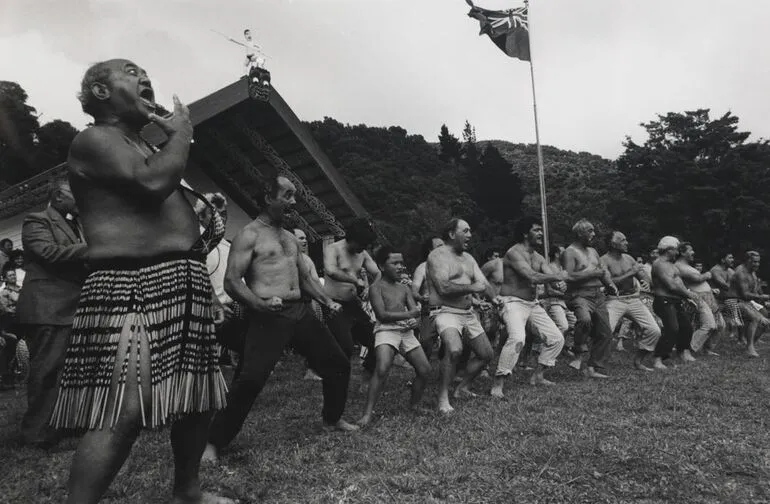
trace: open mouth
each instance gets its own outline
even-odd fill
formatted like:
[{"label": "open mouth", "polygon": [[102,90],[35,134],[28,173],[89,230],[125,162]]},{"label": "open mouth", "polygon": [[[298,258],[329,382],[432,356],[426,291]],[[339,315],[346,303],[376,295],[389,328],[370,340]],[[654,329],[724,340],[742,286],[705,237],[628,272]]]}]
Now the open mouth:
[{"label": "open mouth", "polygon": [[154,109],[156,108],[154,92],[151,88],[145,87],[140,91],[139,96],[141,102],[148,107]]}]

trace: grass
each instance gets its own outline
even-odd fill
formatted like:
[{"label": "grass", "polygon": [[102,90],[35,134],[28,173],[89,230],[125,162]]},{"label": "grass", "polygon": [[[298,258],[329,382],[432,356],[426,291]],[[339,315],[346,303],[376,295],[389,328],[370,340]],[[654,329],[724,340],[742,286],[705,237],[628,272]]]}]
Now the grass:
[{"label": "grass", "polygon": [[[407,412],[409,369],[395,367],[378,407],[374,423],[363,432],[345,435],[320,432],[321,384],[302,380],[302,360],[292,356],[276,370],[235,442],[223,455],[223,465],[202,469],[203,487],[239,499],[241,503],[632,503],[770,503],[770,434],[767,423],[769,378],[767,357],[750,360],[732,343],[723,343],[720,358],[703,357],[697,362],[664,372],[643,373],[630,370],[630,354],[612,353],[612,379],[599,382],[580,378],[562,361],[550,375],[560,386],[548,389],[530,387],[521,373],[507,385],[505,401],[496,401],[487,396],[454,402],[457,412],[447,419],[436,415],[415,416]],[[68,440],[53,454],[18,446],[17,428],[25,403],[23,390],[0,394],[0,501],[11,503],[60,503],[64,500],[66,479],[76,440]],[[167,502],[169,497],[172,462],[167,432],[145,432],[102,502],[117,504]],[[362,412],[365,395],[358,391],[360,366],[355,365],[346,418],[354,421]],[[426,394],[426,403],[435,407],[436,379]],[[476,389],[487,394],[490,379],[478,379]]]}]

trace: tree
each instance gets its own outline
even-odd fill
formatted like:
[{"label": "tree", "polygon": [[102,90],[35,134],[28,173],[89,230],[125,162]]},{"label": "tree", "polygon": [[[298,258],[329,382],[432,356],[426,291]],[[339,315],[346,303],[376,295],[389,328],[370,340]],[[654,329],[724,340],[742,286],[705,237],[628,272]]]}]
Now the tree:
[{"label": "tree", "polygon": [[650,244],[664,234],[678,235],[693,243],[697,253],[702,257],[711,259],[718,256],[721,251],[735,247],[743,249],[750,246],[770,250],[765,220],[770,208],[763,192],[770,180],[770,150],[766,142],[746,143],[750,133],[738,131],[738,118],[729,112],[712,121],[708,108],[680,113],[671,112],[643,125],[649,137],[641,146],[628,137],[624,143],[625,151],[618,160],[618,168],[623,181],[622,195],[617,201],[616,223],[630,229],[638,229]]},{"label": "tree", "polygon": [[439,157],[442,161],[456,163],[460,161],[461,157],[461,144],[458,138],[450,133],[446,125],[444,123],[441,127],[439,138]]},{"label": "tree", "polygon": [[35,174],[34,163],[35,135],[39,127],[35,109],[27,104],[28,95],[20,85],[14,82],[6,81],[0,81],[0,178],[10,184],[15,184]]},{"label": "tree", "polygon": [[37,139],[36,158],[35,163],[37,170],[41,172],[51,168],[62,162],[66,161],[70,145],[79,131],[66,121],[54,120],[40,127],[37,134]]}]

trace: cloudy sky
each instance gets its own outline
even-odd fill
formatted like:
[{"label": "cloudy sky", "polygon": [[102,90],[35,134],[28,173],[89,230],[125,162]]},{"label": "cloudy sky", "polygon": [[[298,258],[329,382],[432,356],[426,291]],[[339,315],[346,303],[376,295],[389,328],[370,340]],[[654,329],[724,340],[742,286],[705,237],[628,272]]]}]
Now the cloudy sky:
[{"label": "cloudy sky", "polygon": [[[160,101],[169,107],[173,92],[190,103],[237,79],[242,71],[243,50],[210,31],[217,30],[237,37],[248,26],[267,54],[275,86],[302,119],[312,120],[330,116],[343,122],[401,126],[434,141],[443,122],[458,135],[466,118],[476,127],[478,138],[534,142],[529,65],[505,56],[485,37],[478,37],[478,22],[467,17],[468,5],[459,0],[0,0],[0,78],[20,82],[45,121],[60,117],[82,128],[87,120],[75,98],[83,71],[90,63],[117,56],[133,59],[148,71]],[[770,66],[768,62],[770,1],[761,0],[720,1],[712,0],[531,0],[530,8],[531,32],[542,142],[567,149],[592,152],[615,159],[626,134],[642,142],[640,123],[664,112],[711,108],[714,115],[730,110],[741,118],[741,129],[752,131],[755,137],[770,137]],[[520,0],[476,0],[477,5],[495,10],[522,5]]]}]

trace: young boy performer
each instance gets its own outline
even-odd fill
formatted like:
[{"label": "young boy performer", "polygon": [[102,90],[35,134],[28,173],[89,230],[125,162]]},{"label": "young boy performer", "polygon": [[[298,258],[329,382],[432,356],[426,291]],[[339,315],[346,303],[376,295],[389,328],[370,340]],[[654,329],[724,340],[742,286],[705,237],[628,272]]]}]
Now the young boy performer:
[{"label": "young boy performer", "polygon": [[375,337],[376,368],[369,385],[368,398],[364,414],[357,424],[364,426],[370,422],[375,404],[381,392],[394,360],[395,352],[399,351],[415,369],[417,377],[413,380],[410,405],[416,409],[422,397],[431,367],[419,341],[415,336],[413,330],[417,325],[420,312],[408,287],[400,282],[404,266],[403,256],[387,245],[380,248],[374,256],[383,276],[370,287],[370,299],[377,321],[374,329]]}]

